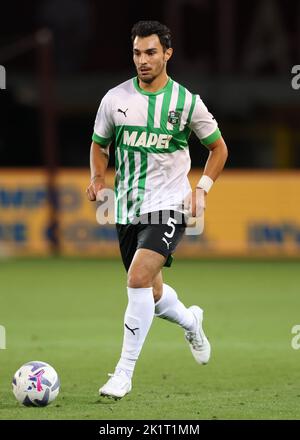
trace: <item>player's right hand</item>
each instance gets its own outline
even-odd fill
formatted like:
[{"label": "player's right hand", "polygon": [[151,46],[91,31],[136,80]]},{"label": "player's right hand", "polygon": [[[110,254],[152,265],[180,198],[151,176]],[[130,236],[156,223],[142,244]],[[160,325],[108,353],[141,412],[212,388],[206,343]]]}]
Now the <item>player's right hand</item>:
[{"label": "player's right hand", "polygon": [[105,188],[105,182],[104,178],[100,177],[94,177],[91,181],[89,185],[86,190],[86,192],[88,200],[92,201],[96,201],[97,199],[97,194],[100,193],[101,190]]}]

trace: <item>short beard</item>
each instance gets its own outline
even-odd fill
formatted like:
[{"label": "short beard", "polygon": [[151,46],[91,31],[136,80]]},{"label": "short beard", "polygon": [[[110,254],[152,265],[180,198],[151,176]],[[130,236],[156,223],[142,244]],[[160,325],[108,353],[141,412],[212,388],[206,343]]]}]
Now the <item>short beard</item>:
[{"label": "short beard", "polygon": [[153,76],[148,79],[144,79],[142,78],[138,75],[139,80],[147,84],[151,84],[155,79],[157,77]]}]

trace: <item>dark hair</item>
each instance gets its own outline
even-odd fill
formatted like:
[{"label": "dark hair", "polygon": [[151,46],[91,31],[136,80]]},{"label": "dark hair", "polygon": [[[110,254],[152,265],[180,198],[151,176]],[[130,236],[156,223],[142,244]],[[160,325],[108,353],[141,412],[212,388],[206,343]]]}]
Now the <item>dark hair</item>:
[{"label": "dark hair", "polygon": [[146,37],[155,34],[157,35],[164,50],[164,51],[171,47],[171,32],[169,28],[163,24],[157,21],[153,21],[147,20],[149,21],[140,21],[134,24],[131,31],[131,38],[133,43],[136,36],[142,37]]}]

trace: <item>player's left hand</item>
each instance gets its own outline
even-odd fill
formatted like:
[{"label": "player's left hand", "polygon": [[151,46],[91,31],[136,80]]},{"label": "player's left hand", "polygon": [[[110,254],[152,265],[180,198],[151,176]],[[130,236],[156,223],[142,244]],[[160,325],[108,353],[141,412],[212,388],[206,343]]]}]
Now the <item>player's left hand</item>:
[{"label": "player's left hand", "polygon": [[206,196],[207,196],[206,192],[202,189],[197,187],[192,193],[191,200],[191,209],[192,217],[201,217],[203,214],[206,207]]}]

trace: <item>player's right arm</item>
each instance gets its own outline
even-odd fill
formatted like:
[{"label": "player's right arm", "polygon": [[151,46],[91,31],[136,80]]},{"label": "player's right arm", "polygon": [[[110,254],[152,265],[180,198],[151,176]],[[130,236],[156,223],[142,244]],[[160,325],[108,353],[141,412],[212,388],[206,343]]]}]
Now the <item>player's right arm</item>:
[{"label": "player's right arm", "polygon": [[88,199],[94,202],[97,198],[97,193],[105,188],[105,175],[108,164],[109,156],[109,148],[114,136],[114,123],[112,118],[111,101],[109,93],[105,95],[100,104],[95,121],[94,130],[90,152],[90,158],[91,180],[89,185],[86,191]]},{"label": "player's right arm", "polygon": [[89,185],[86,191],[88,199],[91,201],[95,201],[97,197],[97,193],[102,190],[101,189],[105,188],[105,175],[108,164],[109,159],[109,155],[108,148],[100,145],[94,141],[93,141],[91,145],[90,154],[90,160],[91,180]]}]

